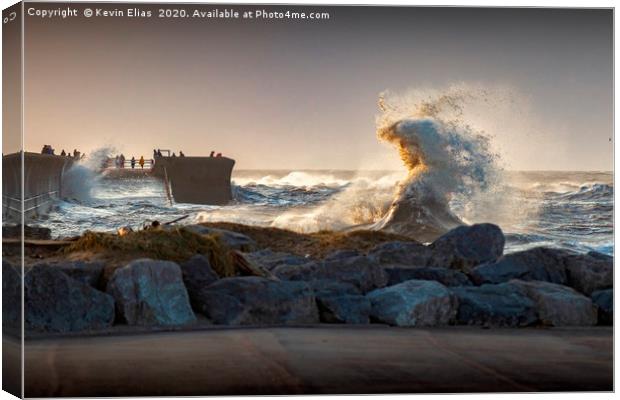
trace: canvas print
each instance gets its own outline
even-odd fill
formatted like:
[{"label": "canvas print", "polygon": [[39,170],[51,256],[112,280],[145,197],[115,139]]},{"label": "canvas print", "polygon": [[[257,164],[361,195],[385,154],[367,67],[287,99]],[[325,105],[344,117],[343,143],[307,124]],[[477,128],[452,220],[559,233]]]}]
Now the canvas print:
[{"label": "canvas print", "polygon": [[87,397],[613,391],[613,97],[613,9],[362,6],[24,1],[3,10],[2,306],[3,346],[3,389],[18,397]]}]

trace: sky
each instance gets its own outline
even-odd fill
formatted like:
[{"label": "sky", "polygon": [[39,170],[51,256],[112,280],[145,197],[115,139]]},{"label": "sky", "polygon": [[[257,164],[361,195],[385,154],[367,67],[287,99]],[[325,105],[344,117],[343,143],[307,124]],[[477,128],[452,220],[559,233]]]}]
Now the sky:
[{"label": "sky", "polygon": [[[378,94],[386,90],[399,94],[423,88],[439,91],[457,83],[489,88],[512,88],[514,105],[479,110],[472,124],[490,133],[506,167],[518,170],[611,170],[613,166],[613,104],[612,10],[331,7],[276,6],[272,9],[329,11],[330,19],[321,21],[176,19],[81,16],[86,5],[75,4],[79,17],[45,19],[27,15],[25,22],[25,72],[24,127],[26,151],[39,151],[44,143],[57,149],[87,151],[110,146],[127,155],[150,155],[153,148],[182,150],[188,155],[207,155],[212,149],[237,160],[237,169],[397,169],[402,167],[394,149],[378,142],[375,134]],[[124,10],[135,6],[116,4],[100,4],[92,7]],[[58,9],[59,4],[30,3],[37,9]],[[187,10],[210,10],[224,6],[187,6]],[[240,11],[270,7],[233,7]],[[134,5],[146,11],[147,5]]]}]

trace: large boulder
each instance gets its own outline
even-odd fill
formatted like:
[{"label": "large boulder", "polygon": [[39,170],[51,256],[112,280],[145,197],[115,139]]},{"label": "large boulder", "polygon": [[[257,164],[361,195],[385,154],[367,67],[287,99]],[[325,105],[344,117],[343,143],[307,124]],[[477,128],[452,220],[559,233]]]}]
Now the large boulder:
[{"label": "large boulder", "polygon": [[446,286],[469,286],[473,285],[466,275],[456,270],[449,269],[445,268],[433,267],[407,268],[409,267],[389,267],[384,269],[388,276],[388,286],[395,285],[408,280],[425,280],[436,281]]},{"label": "large boulder", "polygon": [[319,322],[319,316],[313,291],[309,285],[303,282],[279,281],[258,277],[233,277],[221,279],[201,291],[199,299],[200,310],[216,324],[233,325],[248,325],[311,324]]},{"label": "large boulder", "polygon": [[81,282],[96,288],[98,288],[105,264],[99,261],[90,262],[82,261],[63,261],[61,262],[49,264],[50,266],[63,272],[70,277]]},{"label": "large boulder", "polygon": [[433,258],[428,266],[447,267],[457,269],[467,272],[474,267],[482,263],[494,261],[503,255],[505,240],[504,234],[498,226],[493,224],[485,223],[483,224],[476,224],[469,226],[460,226],[451,230],[437,239],[429,246],[433,251]]},{"label": "large boulder", "polygon": [[117,314],[130,325],[140,325],[144,326],[159,325],[180,325],[192,323],[196,318],[190,306],[188,294],[183,282],[182,273],[180,268],[175,262],[146,259],[138,259],[121,268],[116,270],[107,285],[107,292],[113,296],[116,301]]},{"label": "large boulder", "polygon": [[385,272],[372,258],[363,256],[353,256],[355,257],[309,263],[297,266],[281,266],[272,271],[278,278],[286,280],[299,281],[332,280],[345,283],[349,283],[357,287],[361,292],[365,293],[374,289],[386,286],[387,282],[387,276]]},{"label": "large boulder", "polygon": [[458,303],[457,323],[467,325],[498,326],[507,326],[511,327],[532,325],[537,322],[536,304],[528,296],[524,289],[511,283],[504,283],[494,285],[488,284],[477,287],[471,286],[465,286],[450,288],[457,297]]},{"label": "large boulder", "polygon": [[370,301],[364,296],[363,296],[358,288],[350,284],[329,280],[317,280],[308,282],[309,286],[313,289],[319,311],[320,321],[328,323],[369,324],[370,306]]},{"label": "large boulder", "polygon": [[457,310],[457,303],[456,299],[445,286],[433,281],[411,280],[390,287],[374,290],[366,295],[371,304],[371,316],[374,320],[396,326],[440,326],[450,324],[454,320]]},{"label": "large boulder", "polygon": [[570,254],[564,258],[564,263],[566,268],[567,280],[568,285],[587,295],[591,295],[594,291],[613,288],[613,259],[609,258],[597,257],[587,254]]},{"label": "large boulder", "polygon": [[371,307],[369,299],[362,295],[356,295],[346,294],[344,295],[328,295],[318,296],[316,299],[320,315],[320,321],[327,323],[367,324],[370,323],[369,315],[371,311]]},{"label": "large boulder", "polygon": [[432,257],[433,253],[429,247],[417,242],[407,242],[395,241],[381,244],[377,246],[369,252],[368,257],[377,263],[383,265],[400,265],[412,267],[419,267],[426,266]]},{"label": "large boulder", "polygon": [[186,261],[180,264],[183,281],[190,296],[194,293],[198,292],[203,288],[213,283],[219,279],[218,275],[212,268],[209,259],[205,256],[201,254],[197,254]]},{"label": "large boulder", "polygon": [[596,291],[592,293],[592,300],[598,308],[598,323],[601,325],[613,325],[613,289],[607,289],[605,290]]},{"label": "large boulder", "polygon": [[12,264],[5,260],[2,260],[2,317],[3,327],[21,331],[22,290],[21,269],[19,266]]},{"label": "large boulder", "polygon": [[530,299],[534,301],[536,305],[539,319],[543,324],[551,326],[588,326],[597,324],[597,310],[591,299],[581,294],[569,287],[552,283],[539,281],[528,281],[512,280],[510,283],[522,288]]},{"label": "large boulder", "polygon": [[115,316],[114,299],[110,296],[91,287],[91,286],[71,278],[59,270],[45,265],[39,265],[33,267],[26,272],[24,280],[24,290],[25,330],[33,332],[61,332],[59,333],[96,330],[106,328],[112,325]]},{"label": "large boulder", "polygon": [[564,285],[568,282],[564,265],[564,260],[570,253],[564,250],[540,247],[530,249],[509,254],[506,255],[494,262],[488,262],[476,267],[470,272],[470,276],[473,282],[479,285],[488,283],[492,284],[506,282],[512,279],[545,281]]},{"label": "large boulder", "polygon": [[195,233],[203,235],[215,235],[219,237],[225,245],[232,249],[247,252],[253,251],[256,247],[256,242],[251,238],[246,235],[237,232],[216,228],[204,226],[199,224],[185,226],[185,228]]},{"label": "large boulder", "polygon": [[269,271],[271,271],[280,266],[294,265],[302,265],[312,261],[311,259],[283,252],[275,252],[269,249],[264,249],[259,251],[247,253],[243,253],[248,261],[261,267]]}]

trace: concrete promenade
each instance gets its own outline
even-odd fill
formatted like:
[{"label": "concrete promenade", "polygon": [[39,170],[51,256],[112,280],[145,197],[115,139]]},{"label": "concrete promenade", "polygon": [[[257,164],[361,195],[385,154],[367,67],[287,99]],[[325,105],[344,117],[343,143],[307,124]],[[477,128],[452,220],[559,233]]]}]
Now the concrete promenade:
[{"label": "concrete promenade", "polygon": [[[199,331],[150,333],[105,336],[50,338],[27,341],[25,353],[26,377],[26,397],[62,396],[100,396],[264,394],[471,392],[501,391],[508,392],[612,390],[613,372],[613,338],[611,328],[537,329],[488,329],[457,327],[426,329],[409,329],[374,326],[362,327],[319,326],[304,328],[253,328],[211,329]],[[4,340],[5,359],[17,356],[19,349],[17,342]]]}]

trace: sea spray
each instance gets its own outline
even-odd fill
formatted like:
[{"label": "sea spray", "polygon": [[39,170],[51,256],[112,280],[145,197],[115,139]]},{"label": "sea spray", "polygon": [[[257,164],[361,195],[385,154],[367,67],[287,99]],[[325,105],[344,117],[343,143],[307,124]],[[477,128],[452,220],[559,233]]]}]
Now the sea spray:
[{"label": "sea spray", "polygon": [[70,168],[65,172],[62,191],[63,198],[67,200],[82,202],[92,200],[92,190],[102,176],[102,168],[110,155],[114,153],[114,149],[109,147],[102,147],[84,156],[81,160],[76,160]]},{"label": "sea spray", "polygon": [[399,184],[394,201],[385,215],[373,227],[411,236],[425,242],[464,222],[450,208],[450,201],[456,196],[468,198],[487,191],[498,181],[497,155],[491,150],[490,137],[468,125],[463,117],[464,109],[468,102],[486,98],[489,94],[487,90],[460,85],[451,87],[444,91],[426,91],[412,92],[405,97],[384,93],[380,95],[379,106],[381,112],[377,118],[377,139],[395,146],[407,170],[407,178]]}]

